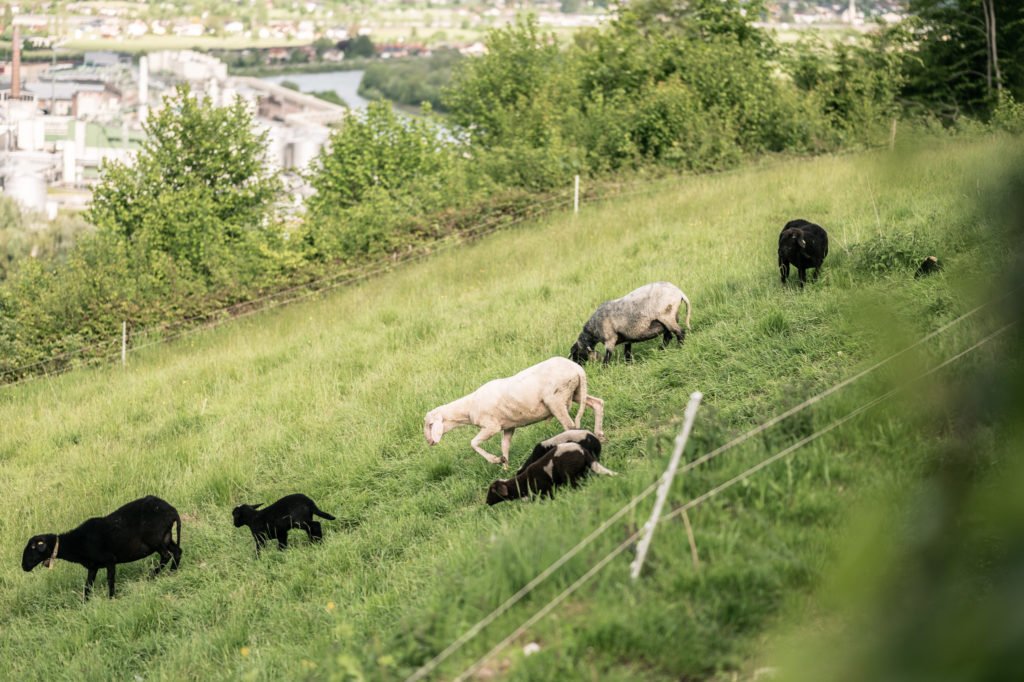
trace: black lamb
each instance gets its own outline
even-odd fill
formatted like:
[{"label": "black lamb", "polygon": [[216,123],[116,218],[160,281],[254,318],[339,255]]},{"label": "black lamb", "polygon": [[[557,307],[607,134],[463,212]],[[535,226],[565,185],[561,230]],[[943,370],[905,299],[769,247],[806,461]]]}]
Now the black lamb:
[{"label": "black lamb", "polygon": [[814,279],[818,279],[821,266],[828,253],[828,237],[826,231],[820,226],[802,219],[796,219],[787,223],[780,235],[778,248],[779,266],[782,284],[787,283],[791,264],[797,268],[801,288],[806,283],[806,271],[810,268],[815,268]]},{"label": "black lamb", "polygon": [[567,484],[576,488],[580,480],[592,472],[604,475],[617,475],[600,464],[594,454],[577,443],[563,443],[548,449],[546,453],[515,476],[509,479],[500,479],[493,482],[489,488],[485,502],[490,505],[534,494],[552,497],[555,488]]},{"label": "black lamb", "polygon": [[531,454],[517,471],[516,475],[524,472],[528,467],[547,453],[554,446],[564,443],[576,443],[593,454],[596,459],[600,459],[602,447],[600,440],[591,431],[582,429],[572,429],[560,433],[537,444]]},{"label": "black lamb", "polygon": [[[91,518],[67,533],[36,535],[29,540],[23,553],[22,566],[26,573],[44,561],[49,569],[57,558],[83,565],[88,570],[83,597],[89,598],[98,570],[105,567],[110,597],[115,593],[115,564],[137,561],[158,552],[160,556],[160,564],[152,571],[155,576],[170,560],[172,571],[179,566],[182,552],[180,547],[181,521],[177,510],[164,500],[154,496],[148,496],[128,503],[107,516]],[[172,531],[177,523],[177,540],[173,539]]]},{"label": "black lamb", "polygon": [[258,510],[262,503],[251,505],[242,505],[235,508],[232,513],[235,527],[248,526],[256,543],[257,555],[268,540],[277,539],[279,549],[286,549],[288,532],[293,528],[300,528],[306,531],[311,541],[318,542],[322,540],[322,531],[321,524],[313,519],[314,514],[329,521],[336,518],[319,509],[314,501],[304,494],[291,494],[280,499],[262,510]]}]

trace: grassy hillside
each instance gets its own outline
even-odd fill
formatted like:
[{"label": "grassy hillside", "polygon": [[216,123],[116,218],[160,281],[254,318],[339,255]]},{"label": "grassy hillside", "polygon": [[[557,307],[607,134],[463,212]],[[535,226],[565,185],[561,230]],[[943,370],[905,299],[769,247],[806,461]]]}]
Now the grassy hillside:
[{"label": "grassy hillside", "polygon": [[[993,261],[977,257],[994,239],[972,208],[1007,140],[930,144],[895,163],[888,153],[801,161],[731,174],[671,179],[636,195],[526,225],[317,301],[263,314],[131,356],[130,367],[83,371],[0,391],[0,666],[11,679],[400,679],[449,643],[660,475],[688,392],[701,389],[706,396],[687,454],[688,460],[848,375],[874,358],[950,321],[981,298]],[[626,554],[528,634],[543,650],[526,660],[512,648],[486,669],[515,679],[701,679],[754,666],[766,631],[795,617],[836,551],[849,511],[911,481],[941,430],[926,401],[884,405],[691,513],[704,567],[693,570],[682,526],[675,521],[658,531],[643,581],[630,585]],[[634,365],[588,366],[590,391],[606,401],[606,465],[622,473],[550,501],[485,507],[483,493],[499,471],[470,450],[471,429],[453,430],[433,449],[422,438],[422,416],[428,409],[555,354],[563,355],[596,304],[660,278],[677,282],[694,302],[693,330],[683,348],[641,345]],[[19,555],[30,534],[62,531],[149,492],[168,499],[184,516],[182,569],[151,581],[147,561],[118,568],[119,598],[80,600],[85,569],[65,562],[24,575]],[[867,400],[900,375],[889,370],[834,397],[682,479],[669,501],[678,505]],[[336,516],[319,548],[295,536],[291,550],[254,559],[251,536],[231,526],[230,509],[241,502],[268,502],[294,490],[307,493]],[[441,667],[441,677],[452,678],[645,521],[647,502]],[[816,220],[831,230],[832,250],[821,282],[802,291],[778,284],[774,250],[779,228],[794,216]],[[917,361],[944,358],[981,336],[989,327],[981,316],[926,345]],[[550,422],[519,430],[512,443],[513,466],[557,426]],[[910,263],[932,252],[944,259],[944,275],[915,281]],[[987,348],[943,376],[965,372],[995,350]]]}]

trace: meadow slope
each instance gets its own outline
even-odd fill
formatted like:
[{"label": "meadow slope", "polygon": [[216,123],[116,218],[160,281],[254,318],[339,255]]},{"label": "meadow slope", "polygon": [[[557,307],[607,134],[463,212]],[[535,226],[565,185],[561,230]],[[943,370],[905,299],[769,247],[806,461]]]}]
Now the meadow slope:
[{"label": "meadow slope", "polygon": [[[636,194],[526,224],[318,300],[265,313],[131,355],[129,367],[85,370],[0,391],[0,669],[6,679],[402,679],[659,476],[688,393],[700,389],[706,396],[686,457],[691,459],[966,311],[983,297],[994,259],[978,255],[997,240],[974,207],[1010,140],[930,142],[897,158],[887,152],[789,162],[733,173],[659,180]],[[799,614],[836,550],[851,511],[914,480],[945,419],[921,400],[883,405],[691,513],[703,567],[694,571],[682,526],[675,521],[658,531],[643,581],[631,585],[624,555],[528,634],[543,650],[526,660],[514,646],[486,668],[512,679],[701,679],[751,670],[772,627]],[[683,348],[638,345],[634,365],[588,366],[590,391],[606,401],[606,465],[622,473],[546,502],[484,506],[485,489],[499,471],[470,450],[471,429],[455,430],[433,449],[422,439],[422,414],[489,381],[566,351],[595,305],[656,279],[677,282],[694,303],[693,329]],[[81,601],[84,568],[60,561],[52,571],[21,572],[20,553],[30,534],[61,531],[150,492],[169,500],[184,516],[182,570],[148,580],[149,561],[118,568],[118,598]],[[894,369],[865,380],[680,480],[670,499],[676,506],[859,405],[902,376]],[[231,527],[230,509],[241,502],[268,502],[294,490],[305,492],[340,520],[325,524],[325,543],[315,548],[296,536],[291,550],[254,559],[250,534]],[[648,501],[443,665],[438,676],[449,680],[644,522]],[[833,243],[821,282],[804,290],[779,286],[774,252],[780,226],[798,216],[828,227]],[[951,329],[909,359],[922,366],[948,356],[986,333],[984,314]],[[512,444],[513,466],[557,426],[550,422],[518,430]],[[944,275],[915,281],[910,263],[934,251],[945,261]],[[994,350],[987,348],[942,375],[961,375]]]}]

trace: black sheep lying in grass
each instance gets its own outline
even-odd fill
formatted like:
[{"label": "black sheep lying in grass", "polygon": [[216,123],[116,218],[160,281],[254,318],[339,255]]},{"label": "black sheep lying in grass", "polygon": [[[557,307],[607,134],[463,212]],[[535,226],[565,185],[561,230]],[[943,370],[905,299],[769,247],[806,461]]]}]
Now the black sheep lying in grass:
[{"label": "black sheep lying in grass", "polygon": [[494,481],[489,488],[486,500],[487,504],[491,505],[533,494],[552,497],[555,488],[567,484],[577,488],[580,480],[592,472],[604,475],[617,475],[601,465],[594,454],[577,443],[561,443],[550,448],[547,452],[515,476],[509,479]]},{"label": "black sheep lying in grass", "polygon": [[797,268],[801,288],[806,281],[806,271],[811,268],[815,268],[814,279],[818,279],[821,266],[828,253],[828,237],[826,231],[820,226],[802,219],[788,221],[780,234],[778,250],[780,277],[783,284],[787,282],[791,264]]},{"label": "black sheep lying in grass", "polygon": [[543,456],[553,447],[563,443],[577,443],[594,455],[595,459],[600,459],[602,447],[600,440],[591,431],[582,429],[572,429],[560,433],[537,444],[529,457],[517,470],[516,475],[523,473],[528,467]]},{"label": "black sheep lying in grass", "polygon": [[318,542],[322,539],[321,524],[313,519],[314,515],[329,520],[335,520],[335,517],[320,510],[312,499],[302,494],[291,494],[280,499],[262,510],[257,510],[262,504],[237,506],[232,513],[235,527],[248,526],[256,543],[257,555],[268,540],[276,539],[280,549],[286,549],[288,532],[293,528],[300,528],[306,531],[311,541]]},{"label": "black sheep lying in grass", "polygon": [[[155,576],[170,560],[172,571],[178,567],[182,553],[180,548],[181,520],[175,508],[160,498],[149,496],[128,503],[105,517],[90,518],[68,533],[36,535],[30,539],[23,553],[22,566],[26,573],[44,561],[49,569],[57,558],[83,565],[88,571],[84,593],[85,599],[89,598],[98,570],[105,567],[110,597],[115,593],[115,564],[132,562],[156,553],[160,554],[160,565],[152,572]],[[177,523],[177,540],[172,539],[172,529]]]}]

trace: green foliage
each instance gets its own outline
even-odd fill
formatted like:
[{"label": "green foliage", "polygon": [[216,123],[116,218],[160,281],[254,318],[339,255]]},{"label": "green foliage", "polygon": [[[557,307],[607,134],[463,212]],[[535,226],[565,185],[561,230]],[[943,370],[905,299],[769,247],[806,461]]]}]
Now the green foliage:
[{"label": "green foliage", "polygon": [[340,209],[350,208],[362,202],[371,189],[378,189],[393,197],[411,194],[408,187],[420,181],[441,188],[455,163],[455,146],[445,138],[437,124],[429,119],[410,119],[396,114],[388,102],[378,102],[370,105],[365,112],[356,113],[347,118],[345,124],[333,133],[328,144],[313,163],[309,178],[316,192],[308,203],[310,214],[316,219],[330,216]]},{"label": "green foliage", "polygon": [[566,107],[570,103],[574,87],[568,73],[570,65],[552,36],[542,36],[535,16],[521,14],[513,25],[490,32],[487,43],[488,53],[480,58],[462,61],[456,69],[451,87],[445,91],[445,103],[453,123],[466,129],[474,142],[487,147],[509,146],[515,143],[533,147],[542,147],[550,143]]},{"label": "green foliage", "polygon": [[373,43],[369,36],[365,35],[360,35],[355,38],[350,40],[343,50],[346,58],[369,58],[375,56],[375,48]]},{"label": "green foliage", "polygon": [[[911,0],[908,7],[917,20],[913,24],[913,59],[907,62],[907,82],[904,95],[911,103],[948,121],[964,115],[986,118],[998,103],[1000,85],[989,53],[983,0]],[[1017,0],[992,0],[996,20],[995,31],[999,71],[1002,78],[1001,87],[1018,101],[1024,101],[1024,5]]]},{"label": "green foliage", "polygon": [[904,73],[911,36],[900,26],[858,36],[855,42],[843,42],[827,45],[818,33],[809,33],[792,45],[784,58],[796,86],[811,95],[816,106],[824,116],[829,132],[843,144],[876,144],[884,139],[892,119],[898,117],[900,112],[898,98],[904,83]]},{"label": "green foliage", "polygon": [[228,107],[215,107],[208,98],[198,99],[183,85],[147,123],[147,137],[132,167],[118,162],[105,165],[86,217],[105,235],[113,236],[146,260],[165,256],[210,282],[227,281],[245,270],[244,263],[260,253],[261,245],[274,238],[275,224],[274,205],[281,191],[280,179],[266,167],[264,159],[266,133],[256,132],[245,104],[240,99]]},{"label": "green foliage", "polygon": [[427,101],[434,111],[442,112],[446,111],[441,91],[450,84],[454,67],[464,58],[456,49],[440,49],[433,52],[430,57],[398,60],[376,61],[368,65],[359,86],[359,94],[368,99],[387,99],[403,105],[418,107]]},{"label": "green foliage", "polygon": [[929,235],[919,232],[908,232],[896,230],[876,235],[855,245],[850,252],[850,264],[856,269],[877,275],[912,272],[918,267],[924,258],[935,253],[935,242]]},{"label": "green foliage", "polygon": [[994,111],[991,122],[992,126],[1000,130],[1016,135],[1024,135],[1024,104],[1017,102],[1011,94],[1006,94],[1001,98]]},{"label": "green foliage", "polygon": [[318,98],[336,105],[348,108],[347,102],[334,90],[327,90],[325,91],[312,91],[310,94]]},{"label": "green foliage", "polygon": [[[817,151],[835,146],[827,131],[829,126],[816,97],[778,76],[773,39],[751,23],[756,8],[741,7],[740,3],[698,0],[693,2],[632,2],[606,30],[580,32],[569,51],[563,51],[528,18],[489,35],[487,56],[463,63],[444,98],[453,122],[467,131],[475,145],[485,148],[486,168],[494,181],[528,187],[564,182],[564,175],[577,171],[601,172],[652,163],[693,170],[729,167],[747,155],[784,150]],[[530,160],[520,172],[495,162],[517,155]]]}]

